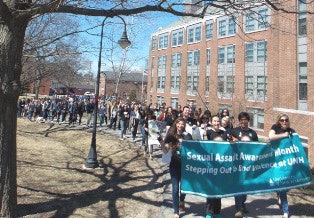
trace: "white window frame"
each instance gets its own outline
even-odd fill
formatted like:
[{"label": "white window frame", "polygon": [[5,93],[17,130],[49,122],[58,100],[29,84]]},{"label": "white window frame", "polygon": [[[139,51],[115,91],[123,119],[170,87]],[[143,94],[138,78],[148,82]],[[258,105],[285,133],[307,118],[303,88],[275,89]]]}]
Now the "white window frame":
[{"label": "white window frame", "polygon": [[263,40],[259,41],[246,42],[245,51],[245,62],[249,62],[251,63],[255,62],[258,63],[262,63],[267,61],[267,48],[268,44],[267,41]]},{"label": "white window frame", "polygon": [[205,31],[205,36],[206,40],[209,40],[213,38],[213,20],[207,20],[205,24],[205,29],[206,33]]},{"label": "white window frame", "polygon": [[[172,47],[174,47],[181,46],[183,43],[183,28],[180,29],[172,31]],[[174,39],[175,41],[177,43],[174,43]]]},{"label": "white window frame", "polygon": [[158,49],[160,50],[168,48],[169,40],[169,38],[168,33],[164,33],[159,35],[158,44]]},{"label": "white window frame", "polygon": [[217,36],[218,38],[222,38],[226,37],[235,36],[237,32],[237,18],[232,16],[230,17],[229,17],[224,16],[217,19],[217,27],[218,25]]},{"label": "white window frame", "polygon": [[269,28],[270,20],[270,9],[264,6],[253,10],[243,16],[243,28],[245,33],[249,33],[259,31],[265,30]]},{"label": "white window frame", "polygon": [[167,56],[165,55],[161,55],[163,56],[159,56],[158,59],[158,69],[165,69],[166,67]]},{"label": "white window frame", "polygon": [[171,56],[171,67],[173,68],[177,68],[181,67],[182,59],[182,54],[180,53],[173,53]]},{"label": "white window frame", "polygon": [[200,60],[200,50],[195,50],[193,51],[188,51],[188,57],[187,66],[191,67],[192,66],[199,66]]},{"label": "white window frame", "polygon": [[191,44],[200,42],[202,39],[202,25],[203,24],[200,23],[192,25],[187,28],[187,44]]}]

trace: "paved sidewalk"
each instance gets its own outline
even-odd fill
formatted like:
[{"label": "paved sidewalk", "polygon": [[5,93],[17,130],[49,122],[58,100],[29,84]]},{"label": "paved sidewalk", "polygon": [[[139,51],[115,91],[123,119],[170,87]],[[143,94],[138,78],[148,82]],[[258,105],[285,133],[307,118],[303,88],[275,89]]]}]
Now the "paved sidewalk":
[{"label": "paved sidewalk", "polygon": [[[248,195],[247,200],[247,208],[249,211],[249,213],[244,215],[245,218],[281,218],[282,214],[277,204],[276,193],[267,193],[269,194],[252,195]],[[152,216],[159,218],[173,218],[172,200],[171,193],[170,175],[168,172],[168,166],[161,162],[161,149],[154,149],[154,161],[157,161],[165,173],[163,174],[165,183],[164,187],[163,200],[160,212],[157,216]],[[205,217],[205,206],[206,198],[192,195],[187,195],[185,200],[185,204],[186,210],[180,213],[180,217],[189,218]],[[235,210],[234,207],[234,200],[233,196],[228,198],[222,198],[222,209],[221,214],[223,218],[230,218],[234,217]],[[293,218],[299,218],[314,217],[314,206],[310,205],[304,210],[310,210],[304,214],[312,214],[310,215],[302,215],[306,212],[299,209],[300,205],[289,205],[291,214],[295,214],[290,217]],[[139,132],[135,141],[133,141],[130,133],[127,133],[127,140],[131,142],[140,147],[141,137]],[[120,134],[120,130],[113,130],[106,128],[101,128],[103,132],[116,135],[118,138]]]}]

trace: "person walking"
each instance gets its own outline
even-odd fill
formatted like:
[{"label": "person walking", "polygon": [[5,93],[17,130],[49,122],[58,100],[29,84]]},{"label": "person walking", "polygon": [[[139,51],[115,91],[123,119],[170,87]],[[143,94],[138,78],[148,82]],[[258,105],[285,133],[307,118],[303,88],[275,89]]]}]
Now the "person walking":
[{"label": "person walking", "polygon": [[121,111],[120,109],[120,125],[121,129],[120,140],[124,140],[126,137],[126,132],[127,124],[130,118],[130,111],[127,104],[125,104],[122,107]]},{"label": "person walking", "polygon": [[132,117],[133,117],[131,127],[132,138],[134,142],[135,141],[137,133],[139,122],[142,116],[142,112],[140,111],[139,106],[136,102],[133,106]]},{"label": "person walking", "polygon": [[[288,115],[282,113],[277,116],[276,123],[272,125],[271,129],[269,132],[269,137],[270,141],[277,140],[289,137],[292,136],[290,135],[296,131],[291,128],[290,127],[290,121]],[[282,190],[277,192],[278,203],[281,208],[283,214],[282,218],[288,218],[289,216],[289,209],[287,195],[288,190]]]},{"label": "person walking", "polygon": [[95,107],[95,104],[93,99],[90,99],[86,105],[86,109],[87,117],[86,127],[88,128],[92,126],[92,121],[93,123],[92,118]]},{"label": "person walking", "polygon": [[166,154],[170,149],[172,153],[170,164],[169,166],[172,188],[172,197],[174,214],[174,218],[179,218],[179,210],[184,210],[185,208],[184,199],[185,201],[185,194],[180,194],[179,188],[181,177],[181,155],[180,151],[181,147],[181,140],[192,140],[192,135],[185,131],[186,121],[184,118],[179,117],[175,121],[172,127],[168,131],[166,136],[164,140],[160,136],[158,139],[161,144],[162,151]]},{"label": "person walking", "polygon": [[[231,135],[235,140],[242,141],[244,137],[250,139],[250,141],[258,141],[258,136],[256,132],[248,126],[250,119],[249,114],[246,112],[240,112],[238,116],[239,126],[240,127],[233,128],[231,131]],[[247,195],[239,195],[235,196],[235,210],[236,208],[235,218],[241,218],[243,217],[243,213],[247,213],[249,212],[246,207],[245,202],[247,198]]]},{"label": "person walking", "polygon": [[[208,140],[220,141],[223,140],[223,136],[225,131],[221,128],[220,121],[220,119],[218,115],[216,115],[212,117],[212,128],[206,131],[206,135]],[[207,198],[206,201],[206,218],[213,218],[213,217],[217,218],[221,218],[221,198]]]}]

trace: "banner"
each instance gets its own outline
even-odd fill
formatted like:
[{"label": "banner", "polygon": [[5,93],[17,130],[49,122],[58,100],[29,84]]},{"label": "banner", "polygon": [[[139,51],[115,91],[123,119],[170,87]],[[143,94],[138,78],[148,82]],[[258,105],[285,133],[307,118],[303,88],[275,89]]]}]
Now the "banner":
[{"label": "banner", "polygon": [[293,134],[291,137],[271,142],[271,144],[256,142],[235,142],[235,143],[211,141],[183,141],[181,150],[182,160],[181,170],[182,174],[181,181],[181,193],[193,194],[206,197],[227,197],[242,194],[250,194],[270,192],[304,186],[311,184],[311,176],[309,164],[298,134]]}]

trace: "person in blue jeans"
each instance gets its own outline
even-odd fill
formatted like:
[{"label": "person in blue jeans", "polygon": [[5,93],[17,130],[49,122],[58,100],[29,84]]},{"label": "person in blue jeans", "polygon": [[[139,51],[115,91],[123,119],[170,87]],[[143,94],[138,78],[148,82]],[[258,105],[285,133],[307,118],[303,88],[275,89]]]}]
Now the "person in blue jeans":
[{"label": "person in blue jeans", "polygon": [[171,159],[169,167],[172,187],[172,197],[174,214],[174,218],[179,218],[179,210],[184,210],[184,206],[185,194],[181,194],[180,191],[181,169],[181,154],[180,152],[182,139],[187,140],[192,140],[191,134],[185,132],[186,120],[180,117],[181,118],[176,119],[172,127],[170,127],[164,140],[160,136],[158,139],[161,145],[162,151],[166,154],[171,148],[172,154]]},{"label": "person in blue jeans", "polygon": [[130,118],[130,112],[129,108],[127,104],[124,104],[122,107],[121,111],[120,109],[120,121],[121,131],[120,140],[124,140],[126,137],[126,132],[127,124]]},{"label": "person in blue jeans", "polygon": [[[269,138],[271,141],[275,140],[279,140],[285,138],[290,137],[291,134],[295,133],[295,129],[294,131],[290,126],[290,121],[288,115],[280,113],[277,117],[276,123],[272,126],[270,131],[269,132]],[[288,218],[289,216],[289,209],[288,205],[287,194],[288,190],[277,191],[278,203],[282,210],[283,214],[283,218]]]}]

